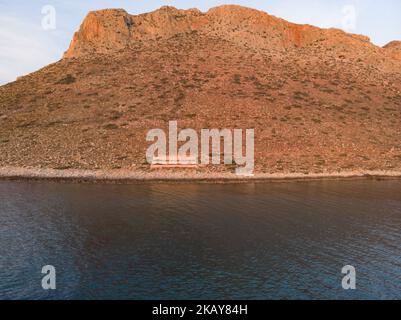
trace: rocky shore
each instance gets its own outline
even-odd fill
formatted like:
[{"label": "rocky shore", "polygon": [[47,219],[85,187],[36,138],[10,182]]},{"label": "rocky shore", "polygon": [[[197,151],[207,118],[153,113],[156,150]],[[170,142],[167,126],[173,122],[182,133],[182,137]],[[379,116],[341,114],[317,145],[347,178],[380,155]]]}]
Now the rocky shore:
[{"label": "rocky shore", "polygon": [[96,183],[124,183],[128,184],[141,183],[161,182],[166,183],[185,183],[189,182],[204,183],[242,183],[265,182],[290,181],[331,180],[366,179],[396,179],[401,178],[401,171],[368,171],[358,170],[339,172],[327,172],[319,174],[291,173],[276,173],[270,174],[258,173],[251,177],[246,177],[238,176],[232,173],[209,173],[189,171],[156,171],[152,172],[124,170],[125,169],[105,170],[79,170],[70,169],[64,170],[33,168],[3,167],[0,170],[0,180],[43,180]]}]

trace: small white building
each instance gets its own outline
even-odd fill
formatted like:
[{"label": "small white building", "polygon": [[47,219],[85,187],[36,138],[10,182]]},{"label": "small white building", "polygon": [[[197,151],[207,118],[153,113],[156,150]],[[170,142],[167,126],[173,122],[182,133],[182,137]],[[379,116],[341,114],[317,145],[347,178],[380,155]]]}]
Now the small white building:
[{"label": "small white building", "polygon": [[152,159],[151,164],[151,168],[193,168],[198,166],[198,161],[197,157],[191,156],[157,156]]}]

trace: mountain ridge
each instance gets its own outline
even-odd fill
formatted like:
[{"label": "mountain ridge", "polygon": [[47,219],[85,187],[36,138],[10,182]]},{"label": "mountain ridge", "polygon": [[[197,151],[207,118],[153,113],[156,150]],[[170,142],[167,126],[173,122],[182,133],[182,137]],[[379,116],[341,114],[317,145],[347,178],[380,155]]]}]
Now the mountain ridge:
[{"label": "mountain ridge", "polygon": [[189,32],[199,32],[223,37],[241,44],[245,44],[258,49],[267,49],[284,50],[289,47],[303,47],[311,44],[316,41],[326,41],[328,45],[339,45],[343,43],[353,46],[357,45],[369,47],[372,51],[384,49],[372,44],[367,36],[348,33],[336,28],[324,29],[310,25],[292,23],[258,10],[234,5],[224,5],[210,9],[204,13],[197,9],[182,10],[169,6],[165,6],[152,12],[136,15],[130,15],[123,9],[107,9],[90,12],[84,20],[78,32],[76,32],[68,50],[64,53],[64,58],[76,57],[95,53],[112,53],[126,48],[135,41],[153,40],[163,38],[167,38],[179,34]]}]

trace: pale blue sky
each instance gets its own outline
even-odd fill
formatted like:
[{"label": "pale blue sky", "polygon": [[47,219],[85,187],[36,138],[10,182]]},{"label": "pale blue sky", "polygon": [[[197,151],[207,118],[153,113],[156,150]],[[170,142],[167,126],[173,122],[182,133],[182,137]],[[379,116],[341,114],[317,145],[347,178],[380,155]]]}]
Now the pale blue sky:
[{"label": "pale blue sky", "polygon": [[[106,0],[90,0],[84,1],[74,0],[0,0],[0,84],[15,80],[17,76],[31,72],[52,62],[59,60],[68,46],[73,34],[77,29],[88,11],[104,8],[123,8],[133,15],[154,10],[163,5],[170,5],[180,8],[189,8],[196,7],[204,11],[212,7],[224,4],[237,4],[259,9],[274,15],[296,23],[307,23],[323,27],[335,27],[345,29],[350,32],[368,35],[374,43],[381,46],[392,40],[401,39],[401,0],[268,0],[264,1],[248,0],[205,0],[201,1],[191,0],[162,1]],[[56,10],[56,30],[43,30],[42,25],[42,8],[46,5],[52,5]],[[348,16],[353,15],[351,8],[355,8],[355,24],[349,24]]]}]

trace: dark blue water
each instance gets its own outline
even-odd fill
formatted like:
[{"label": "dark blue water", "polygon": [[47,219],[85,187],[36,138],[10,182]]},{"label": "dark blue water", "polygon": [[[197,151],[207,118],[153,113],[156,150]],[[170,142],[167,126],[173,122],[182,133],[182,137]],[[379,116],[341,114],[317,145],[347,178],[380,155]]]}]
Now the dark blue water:
[{"label": "dark blue water", "polygon": [[[238,185],[90,185],[35,182],[12,182],[2,181],[0,187],[0,299],[278,299],[401,299],[401,181],[373,181],[286,183]],[[46,291],[41,288],[41,268],[45,265],[54,265],[57,272],[57,290]],[[343,291],[341,268],[346,265],[353,265],[357,272],[357,290]]]}]

